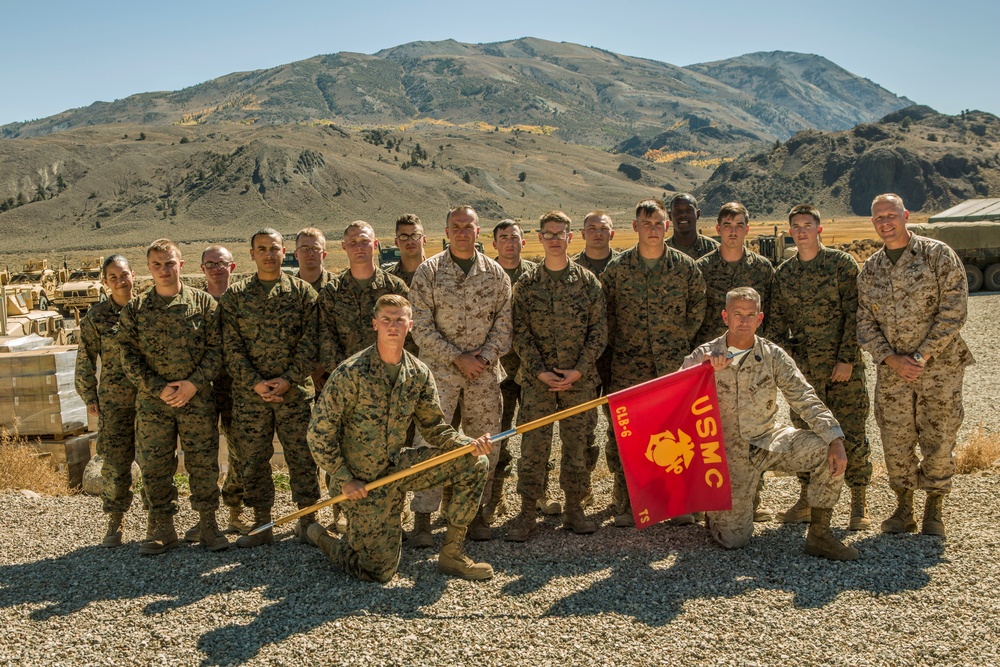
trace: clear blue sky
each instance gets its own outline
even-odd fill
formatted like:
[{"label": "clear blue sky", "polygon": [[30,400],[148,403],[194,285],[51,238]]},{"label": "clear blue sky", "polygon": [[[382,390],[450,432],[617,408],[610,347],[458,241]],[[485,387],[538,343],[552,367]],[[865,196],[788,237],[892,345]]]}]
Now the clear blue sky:
[{"label": "clear blue sky", "polygon": [[1000,8],[998,0],[886,0],[732,2],[611,0],[472,2],[376,2],[221,0],[186,2],[54,0],[40,5],[2,0],[0,10],[5,28],[0,43],[0,60],[3,64],[0,124],[43,117],[100,100],[109,101],[140,92],[178,89],[231,72],[266,68],[320,54],[348,51],[368,53],[411,41],[453,39],[468,42],[494,42],[527,36],[578,43],[679,65],[722,59],[754,51],[785,50],[819,54],[895,93],[949,114],[968,108],[1000,114],[1000,59],[997,48]]}]

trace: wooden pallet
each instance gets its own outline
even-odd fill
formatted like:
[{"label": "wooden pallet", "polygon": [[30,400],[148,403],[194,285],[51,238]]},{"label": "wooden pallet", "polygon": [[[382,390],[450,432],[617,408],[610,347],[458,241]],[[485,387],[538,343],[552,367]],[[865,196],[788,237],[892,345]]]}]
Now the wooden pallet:
[{"label": "wooden pallet", "polygon": [[65,431],[59,434],[20,434],[30,443],[38,440],[54,442],[63,442],[87,432],[87,428],[83,426],[77,428]]}]

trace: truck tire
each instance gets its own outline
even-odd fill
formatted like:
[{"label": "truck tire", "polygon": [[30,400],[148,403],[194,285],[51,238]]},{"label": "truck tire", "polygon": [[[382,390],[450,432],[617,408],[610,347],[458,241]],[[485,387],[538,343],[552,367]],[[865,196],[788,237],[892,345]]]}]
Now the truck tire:
[{"label": "truck tire", "polygon": [[986,271],[984,273],[984,280],[983,287],[989,291],[1000,291],[1000,263],[994,263],[987,267]]},{"label": "truck tire", "polygon": [[968,283],[968,291],[971,293],[979,291],[983,285],[984,277],[980,268],[971,264],[966,264],[964,267],[966,271]]}]

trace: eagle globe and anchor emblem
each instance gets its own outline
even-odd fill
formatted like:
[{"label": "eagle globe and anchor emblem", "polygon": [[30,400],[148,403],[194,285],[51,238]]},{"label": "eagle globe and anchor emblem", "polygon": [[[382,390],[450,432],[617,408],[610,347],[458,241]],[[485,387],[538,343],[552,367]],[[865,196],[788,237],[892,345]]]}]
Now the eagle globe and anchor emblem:
[{"label": "eagle globe and anchor emblem", "polygon": [[651,436],[645,455],[648,460],[666,469],[666,471],[681,474],[688,468],[694,455],[694,443],[690,437],[678,428],[676,438],[671,431],[667,430]]}]

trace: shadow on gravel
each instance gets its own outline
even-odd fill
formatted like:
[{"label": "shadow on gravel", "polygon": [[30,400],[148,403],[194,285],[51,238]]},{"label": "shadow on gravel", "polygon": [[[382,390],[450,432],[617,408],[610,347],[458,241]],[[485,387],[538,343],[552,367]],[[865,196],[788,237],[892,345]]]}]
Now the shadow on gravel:
[{"label": "shadow on gravel", "polygon": [[[649,536],[641,541],[630,535],[622,535],[621,545],[612,549],[583,547],[551,568],[541,568],[529,557],[513,563],[517,564],[506,573],[516,579],[504,587],[504,593],[518,595],[541,589],[555,579],[606,570],[609,574],[587,588],[559,599],[543,615],[573,617],[614,613],[625,615],[651,626],[665,625],[682,613],[686,602],[693,599],[734,598],[758,590],[790,592],[795,608],[822,608],[847,591],[865,591],[875,596],[919,589],[931,582],[929,569],[945,561],[943,540],[917,535],[892,536],[877,534],[850,542],[862,552],[860,560],[841,564],[803,554],[805,526],[775,525],[756,535],[745,549],[724,550],[713,543],[702,525],[679,528],[655,527],[639,535]],[[842,539],[848,532],[834,529]]]}]

